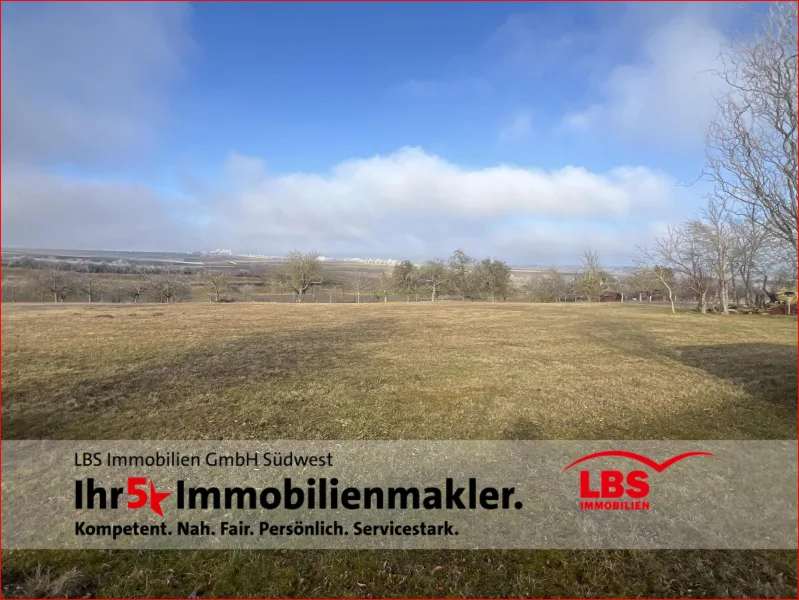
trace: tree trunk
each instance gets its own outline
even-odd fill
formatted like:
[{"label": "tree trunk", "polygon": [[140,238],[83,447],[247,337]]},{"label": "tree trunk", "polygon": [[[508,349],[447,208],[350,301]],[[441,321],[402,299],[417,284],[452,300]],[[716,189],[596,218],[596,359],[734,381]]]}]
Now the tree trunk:
[{"label": "tree trunk", "polygon": [[387,303],[387,294],[383,296],[384,302],[385,303]]},{"label": "tree trunk", "polygon": [[720,287],[719,293],[722,310],[723,315],[729,315],[729,296],[728,283],[726,279],[722,279],[719,283]]},{"label": "tree trunk", "polygon": [[434,282],[433,285],[431,298],[431,302],[433,302],[435,301],[436,289],[436,285]]},{"label": "tree trunk", "polygon": [[357,291],[356,294],[356,303],[360,303],[360,291]]},{"label": "tree trunk", "polygon": [[747,306],[751,306],[752,303],[751,284],[750,280],[751,276],[748,270],[746,274],[743,278],[744,291],[745,299]]}]

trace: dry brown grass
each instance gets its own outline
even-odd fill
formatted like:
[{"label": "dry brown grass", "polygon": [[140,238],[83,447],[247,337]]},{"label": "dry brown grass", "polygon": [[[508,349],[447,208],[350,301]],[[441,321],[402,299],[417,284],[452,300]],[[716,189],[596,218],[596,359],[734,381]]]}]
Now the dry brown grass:
[{"label": "dry brown grass", "polygon": [[54,569],[40,564],[30,574],[22,587],[30,597],[39,598],[78,598],[85,597],[89,591],[87,587],[88,583],[87,578],[75,567],[63,570]]},{"label": "dry brown grass", "polygon": [[590,438],[673,439],[794,438],[796,434],[796,325],[792,320],[757,316],[724,317],[686,313],[672,316],[658,307],[599,305],[450,304],[298,305],[252,303],[237,305],[195,304],[96,307],[63,305],[61,310],[23,310],[13,307],[3,312],[3,432],[6,438],[233,438],[362,439],[413,438],[458,439],[585,439]]},{"label": "dry brown grass", "polygon": [[[750,316],[672,315],[660,307],[628,305],[418,304],[307,305],[250,303],[227,305],[204,304],[31,307],[3,306],[3,435],[8,438],[104,439],[124,438],[331,439],[776,439],[796,437],[796,323],[791,319]],[[460,595],[507,596],[796,596],[796,553],[786,552],[317,552],[58,552],[16,552],[3,554],[4,581],[25,581],[42,564],[53,577],[75,568],[89,576],[97,595],[185,596],[198,590],[205,595],[429,596]]]}]

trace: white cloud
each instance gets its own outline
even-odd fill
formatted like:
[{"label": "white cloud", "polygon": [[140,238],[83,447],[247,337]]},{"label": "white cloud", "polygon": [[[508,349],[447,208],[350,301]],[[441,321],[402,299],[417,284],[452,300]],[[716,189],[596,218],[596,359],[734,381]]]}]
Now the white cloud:
[{"label": "white cloud", "polygon": [[606,173],[594,173],[580,167],[568,166],[550,172],[507,165],[484,168],[464,168],[417,148],[403,148],[392,154],[343,162],[326,174],[307,173],[267,176],[238,192],[220,196],[216,201],[217,231],[227,245],[243,240],[262,249],[267,246],[276,251],[312,244],[330,254],[381,254],[398,255],[412,251],[417,258],[432,255],[459,244],[482,248],[488,252],[505,246],[498,230],[517,221],[545,221],[566,230],[581,222],[617,220],[619,224],[668,211],[675,183],[661,173],[640,167],[621,167]]},{"label": "white cloud", "polygon": [[[550,172],[505,165],[475,169],[460,167],[418,148],[403,148],[390,155],[346,161],[334,167],[329,175],[299,173],[275,177],[265,177],[241,198],[241,208],[254,216],[290,209],[356,218],[383,218],[399,212],[430,216],[443,214],[465,218],[494,218],[519,213],[538,216],[573,217],[625,217],[639,203],[660,203],[667,199],[668,178],[646,168],[619,168],[604,174],[593,173],[581,167],[568,166]],[[639,193],[642,187],[655,192],[644,196]]]},{"label": "white cloud", "polygon": [[[642,219],[655,218],[669,210],[675,185],[667,176],[643,167],[621,167],[602,174],[571,165],[550,172],[507,165],[482,168],[464,168],[417,148],[403,148],[390,155],[346,161],[335,166],[329,173],[302,173],[269,175],[261,159],[234,155],[224,165],[224,189],[211,197],[188,203],[164,197],[142,187],[119,182],[97,181],[70,181],[33,172],[12,172],[3,179],[3,233],[8,245],[194,250],[209,247],[231,247],[241,251],[283,252],[294,247],[315,247],[328,255],[406,256],[424,258],[447,253],[459,245],[515,261],[536,262],[536,258],[521,251],[531,244],[516,244],[507,231],[528,231],[537,226],[537,247],[584,246],[593,242],[607,244],[608,237],[620,235],[619,244],[624,245],[624,228]],[[541,236],[541,228],[554,233]]]},{"label": "white cloud", "polygon": [[601,101],[583,110],[565,116],[562,123],[568,129],[585,132],[611,133],[659,144],[668,143],[685,147],[694,146],[701,142],[703,128],[715,112],[714,96],[724,89],[721,81],[707,71],[718,67],[717,57],[726,37],[712,23],[705,12],[689,11],[656,28],[646,38],[641,49],[642,60],[614,67],[600,89]]}]

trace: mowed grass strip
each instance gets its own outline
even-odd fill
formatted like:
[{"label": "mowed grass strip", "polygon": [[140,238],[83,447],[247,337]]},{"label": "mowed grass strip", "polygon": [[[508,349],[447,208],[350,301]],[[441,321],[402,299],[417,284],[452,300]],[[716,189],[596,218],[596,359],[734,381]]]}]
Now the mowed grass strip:
[{"label": "mowed grass strip", "polygon": [[[297,305],[255,304],[200,304],[43,307],[32,305],[3,306],[3,434],[6,439],[211,439],[796,439],[796,324],[792,319],[667,313],[662,307],[623,305],[427,304]],[[797,597],[795,551],[505,551],[412,552],[396,551],[101,552],[85,551],[36,552],[20,551],[3,554],[3,591],[5,596],[240,596],[594,597],[611,596],[710,597]]]}]

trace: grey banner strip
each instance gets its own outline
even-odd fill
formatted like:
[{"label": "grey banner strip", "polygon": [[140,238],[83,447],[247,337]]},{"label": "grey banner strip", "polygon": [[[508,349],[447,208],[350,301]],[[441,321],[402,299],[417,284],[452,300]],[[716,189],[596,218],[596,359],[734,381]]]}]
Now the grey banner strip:
[{"label": "grey banner strip", "polygon": [[318,548],[495,549],[548,548],[581,549],[797,549],[797,441],[153,441],[3,441],[3,548],[12,549]]}]

